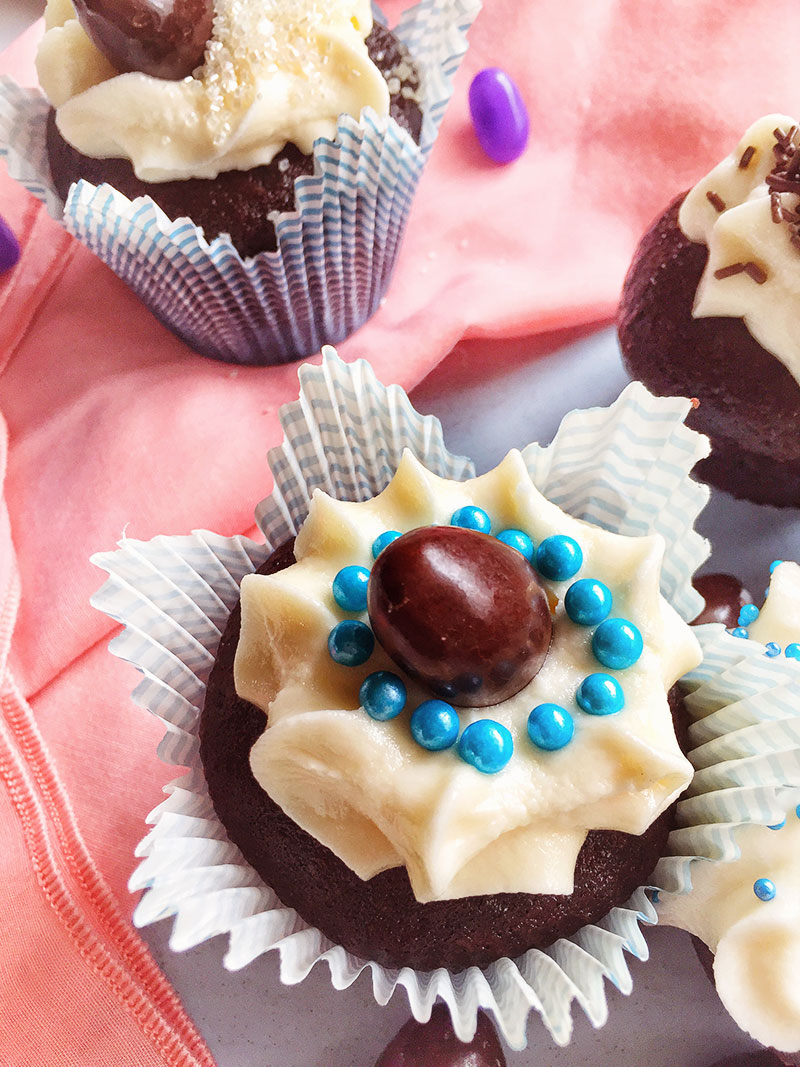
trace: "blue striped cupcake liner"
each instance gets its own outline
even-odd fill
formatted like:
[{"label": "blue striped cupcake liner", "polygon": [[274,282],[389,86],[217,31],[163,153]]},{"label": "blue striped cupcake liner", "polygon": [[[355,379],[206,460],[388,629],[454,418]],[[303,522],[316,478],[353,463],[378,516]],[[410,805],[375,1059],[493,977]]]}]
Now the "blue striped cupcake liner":
[{"label": "blue striped cupcake liner", "polygon": [[480,0],[424,0],[404,13],[394,32],[408,46],[420,72],[423,124],[419,146],[392,119],[382,120],[368,107],[358,119],[341,115],[335,140],[319,139],[314,146],[314,173],[295,182],[296,210],[274,216],[278,250],[243,259],[224,235],[208,243],[188,218],[170,221],[148,196],[131,201],[110,186],[79,181],[71,189],[66,204],[61,202],[51,182],[45,139],[48,105],[40,92],[22,89],[8,78],[0,78],[0,150],[12,176],[46,204],[48,211],[128,284],[161,321],[198,353],[227,362],[255,365],[281,364],[317,353],[323,344],[341,342],[375,313],[389,285],[417,187],[452,91],[453,78],[466,50],[466,34],[480,8]]},{"label": "blue striped cupcake liner", "polygon": [[[326,962],[335,988],[345,988],[368,970],[376,1000],[384,1004],[402,987],[415,1017],[426,1021],[437,998],[447,1002],[457,1034],[466,1041],[474,1034],[479,1008],[492,1012],[507,1043],[524,1048],[530,1013],[536,1012],[558,1045],[570,1042],[573,1006],[576,1002],[596,1027],[607,1020],[606,979],[625,993],[633,988],[626,955],[645,960],[649,952],[640,925],[658,921],[647,887],[641,887],[625,905],[549,948],[462,972],[394,970],[354,957],[285,907],[228,840],[209,799],[198,751],[198,721],[219,637],[239,596],[239,582],[303,524],[315,487],[342,499],[366,500],[387,486],[406,448],[436,475],[462,481],[475,475],[472,463],[447,451],[438,419],[416,413],[402,389],[380,385],[368,363],[343,364],[332,349],[325,349],[321,366],[300,367],[300,397],[280,411],[285,440],[268,454],[275,488],[255,512],[266,543],[196,532],[186,537],[158,537],[148,543],[124,539],[117,551],[99,554],[92,560],[110,576],[92,602],[124,627],[109,646],[114,654],[136,665],[143,676],[132,698],[162,720],[166,730],[158,755],[189,770],[167,788],[167,799],[148,816],[153,827],[136,851],[142,862],[131,879],[131,889],[144,891],[134,917],[139,926],[172,917],[171,946],[185,950],[223,932],[230,939],[224,966],[238,970],[266,951],[278,951],[283,982],[300,983],[318,961]],[[668,599],[687,620],[703,606],[690,578],[708,554],[708,545],[691,529],[709,491],[691,480],[688,471],[708,450],[707,440],[683,425],[690,401],[654,397],[634,382],[612,406],[567,415],[551,446],[530,446],[522,453],[536,486],[567,511],[614,531],[662,534],[666,543],[663,588]]]}]

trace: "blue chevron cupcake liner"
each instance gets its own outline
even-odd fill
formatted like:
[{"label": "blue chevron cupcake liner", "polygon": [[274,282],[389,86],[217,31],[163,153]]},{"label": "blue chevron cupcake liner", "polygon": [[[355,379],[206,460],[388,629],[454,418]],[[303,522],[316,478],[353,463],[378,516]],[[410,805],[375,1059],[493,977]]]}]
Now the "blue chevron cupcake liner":
[{"label": "blue chevron cupcake liner", "polygon": [[404,13],[394,33],[408,46],[420,72],[423,124],[419,146],[391,119],[381,119],[369,108],[358,119],[341,115],[335,140],[319,139],[314,145],[314,174],[295,181],[296,210],[274,215],[278,250],[243,259],[224,235],[209,243],[189,219],[170,220],[148,196],[131,201],[107,184],[97,187],[81,180],[72,187],[64,205],[52,186],[45,142],[47,103],[40,92],[22,89],[10,79],[0,78],[0,150],[12,175],[47,205],[48,210],[134,290],[154,315],[198,353],[227,362],[254,365],[280,364],[317,353],[323,344],[341,342],[376,312],[390,283],[415,192],[451,94],[453,78],[466,49],[466,34],[480,7],[480,0],[424,0]]},{"label": "blue chevron cupcake liner", "polygon": [[[189,770],[167,787],[167,798],[150,814],[151,829],[136,851],[141,860],[130,887],[144,892],[134,918],[139,926],[172,918],[171,947],[184,951],[220,933],[229,937],[225,966],[237,971],[265,952],[278,952],[283,982],[300,983],[318,962],[326,963],[335,988],[346,988],[364,972],[369,974],[375,999],[382,1004],[404,989],[414,1016],[424,1022],[438,998],[447,1003],[458,1036],[469,1041],[475,1030],[479,1008],[491,1011],[509,1046],[523,1048],[532,1015],[538,1015],[557,1044],[569,1043],[576,1003],[596,1027],[607,1019],[606,980],[625,993],[633,988],[627,957],[646,959],[649,952],[640,926],[657,920],[646,886],[598,922],[551,946],[460,973],[393,970],[352,955],[287,909],[230,842],[211,805],[199,757],[198,722],[219,637],[239,596],[239,582],[304,523],[316,487],[340,499],[365,500],[386,487],[407,448],[435,474],[458,481],[475,476],[472,462],[447,451],[438,419],[416,413],[402,389],[380,385],[367,362],[344,364],[327,348],[320,366],[300,367],[300,399],[280,410],[285,440],[268,455],[275,488],[255,511],[266,544],[199,531],[185,537],[159,537],[149,542],[123,540],[118,550],[93,557],[109,577],[92,602],[124,627],[111,643],[112,653],[137,666],[143,676],[132,699],[162,720],[166,730],[159,757]],[[684,426],[689,400],[655,398],[634,382],[610,408],[568,415],[551,446],[530,446],[522,453],[534,482],[544,494],[571,512],[615,531],[664,534],[666,596],[685,618],[693,618],[703,605],[690,580],[709,548],[691,527],[709,492],[689,479],[689,470],[708,450],[707,440]]]}]

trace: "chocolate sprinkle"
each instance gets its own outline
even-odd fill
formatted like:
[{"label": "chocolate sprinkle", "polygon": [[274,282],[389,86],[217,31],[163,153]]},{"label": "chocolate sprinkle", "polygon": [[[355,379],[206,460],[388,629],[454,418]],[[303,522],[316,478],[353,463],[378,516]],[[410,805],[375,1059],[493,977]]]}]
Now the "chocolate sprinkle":
[{"label": "chocolate sprinkle", "polygon": [[[776,161],[772,170],[765,179],[770,192],[770,200],[772,219],[775,223],[787,223],[790,228],[790,241],[794,247],[800,249],[800,214],[784,205],[781,194],[787,193],[800,196],[800,144],[798,140],[799,127],[794,124],[786,134],[780,128],[773,131],[776,140],[773,149]],[[766,278],[762,278],[763,271],[754,264],[754,270],[748,271],[751,277],[761,285]]]},{"label": "chocolate sprinkle", "polygon": [[721,213],[725,211],[726,207],[726,204],[718,194],[712,191],[708,191],[706,194],[708,200],[717,212]]},{"label": "chocolate sprinkle", "polygon": [[766,271],[759,265],[751,261],[745,264],[744,271],[750,278],[760,285],[764,284],[767,280],[768,276]]},{"label": "chocolate sprinkle", "polygon": [[743,153],[738,165],[740,169],[747,169],[752,158],[756,150],[753,145],[747,147]]},{"label": "chocolate sprinkle", "polygon": [[719,269],[714,272],[714,278],[721,280],[742,273],[745,269],[745,264],[740,262]]}]

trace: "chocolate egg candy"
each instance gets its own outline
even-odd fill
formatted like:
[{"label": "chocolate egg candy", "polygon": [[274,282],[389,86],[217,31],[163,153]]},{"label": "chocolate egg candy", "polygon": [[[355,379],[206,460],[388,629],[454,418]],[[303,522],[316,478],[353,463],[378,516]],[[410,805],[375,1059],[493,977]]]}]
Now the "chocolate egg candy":
[{"label": "chocolate egg candy", "polygon": [[697,577],[693,580],[693,585],[705,600],[705,607],[693,621],[693,625],[708,623],[721,623],[728,628],[737,627],[740,609],[746,604],[753,603],[753,598],[737,578],[728,574],[710,574]]},{"label": "chocolate egg candy", "polygon": [[448,1008],[441,1003],[433,1007],[429,1023],[422,1024],[411,1018],[399,1031],[380,1056],[374,1067],[506,1067],[506,1058],[492,1023],[483,1012],[479,1012],[476,1033],[472,1040],[466,1043],[461,1042],[454,1033]]},{"label": "chocolate egg candy", "polygon": [[546,594],[535,571],[519,552],[485,533],[459,527],[438,526],[415,529],[394,541],[381,552],[372,569],[368,589],[368,612],[374,634],[388,655],[411,676],[419,680],[435,694],[451,703],[480,708],[497,703],[520,691],[540,669],[546,657],[552,633],[552,620]]},{"label": "chocolate egg candy", "polygon": [[211,36],[214,13],[214,0],[100,0],[72,0],[79,22],[97,47],[119,72],[139,71],[163,79],[176,80],[186,77],[203,62],[206,45]]}]

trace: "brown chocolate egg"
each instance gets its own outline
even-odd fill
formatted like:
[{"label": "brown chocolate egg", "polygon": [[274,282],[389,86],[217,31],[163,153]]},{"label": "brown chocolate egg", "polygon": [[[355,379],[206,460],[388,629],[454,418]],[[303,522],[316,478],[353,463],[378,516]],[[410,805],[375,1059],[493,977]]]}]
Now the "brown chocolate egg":
[{"label": "brown chocolate egg", "polygon": [[693,621],[693,625],[708,623],[721,623],[729,628],[737,626],[740,609],[746,604],[753,603],[753,598],[736,577],[728,574],[709,574],[696,577],[692,584],[705,600],[705,607]]},{"label": "brown chocolate egg", "polygon": [[79,22],[97,47],[120,73],[138,71],[163,79],[178,80],[187,76],[202,63],[207,42],[211,36],[214,13],[214,0],[92,0],[72,0]]},{"label": "brown chocolate egg", "polygon": [[503,1050],[492,1023],[483,1012],[479,1012],[476,1033],[472,1040],[466,1043],[461,1042],[454,1033],[448,1008],[443,1004],[436,1004],[433,1009],[429,1023],[423,1024],[412,1018],[401,1028],[380,1056],[374,1067],[507,1067]]},{"label": "brown chocolate egg", "polygon": [[453,526],[431,526],[410,531],[387,546],[374,563],[368,587],[368,612],[375,637],[396,664],[442,699],[465,706],[484,707],[507,699],[525,686],[543,666],[550,644],[553,623],[546,594],[534,569],[518,551],[482,532]]}]

